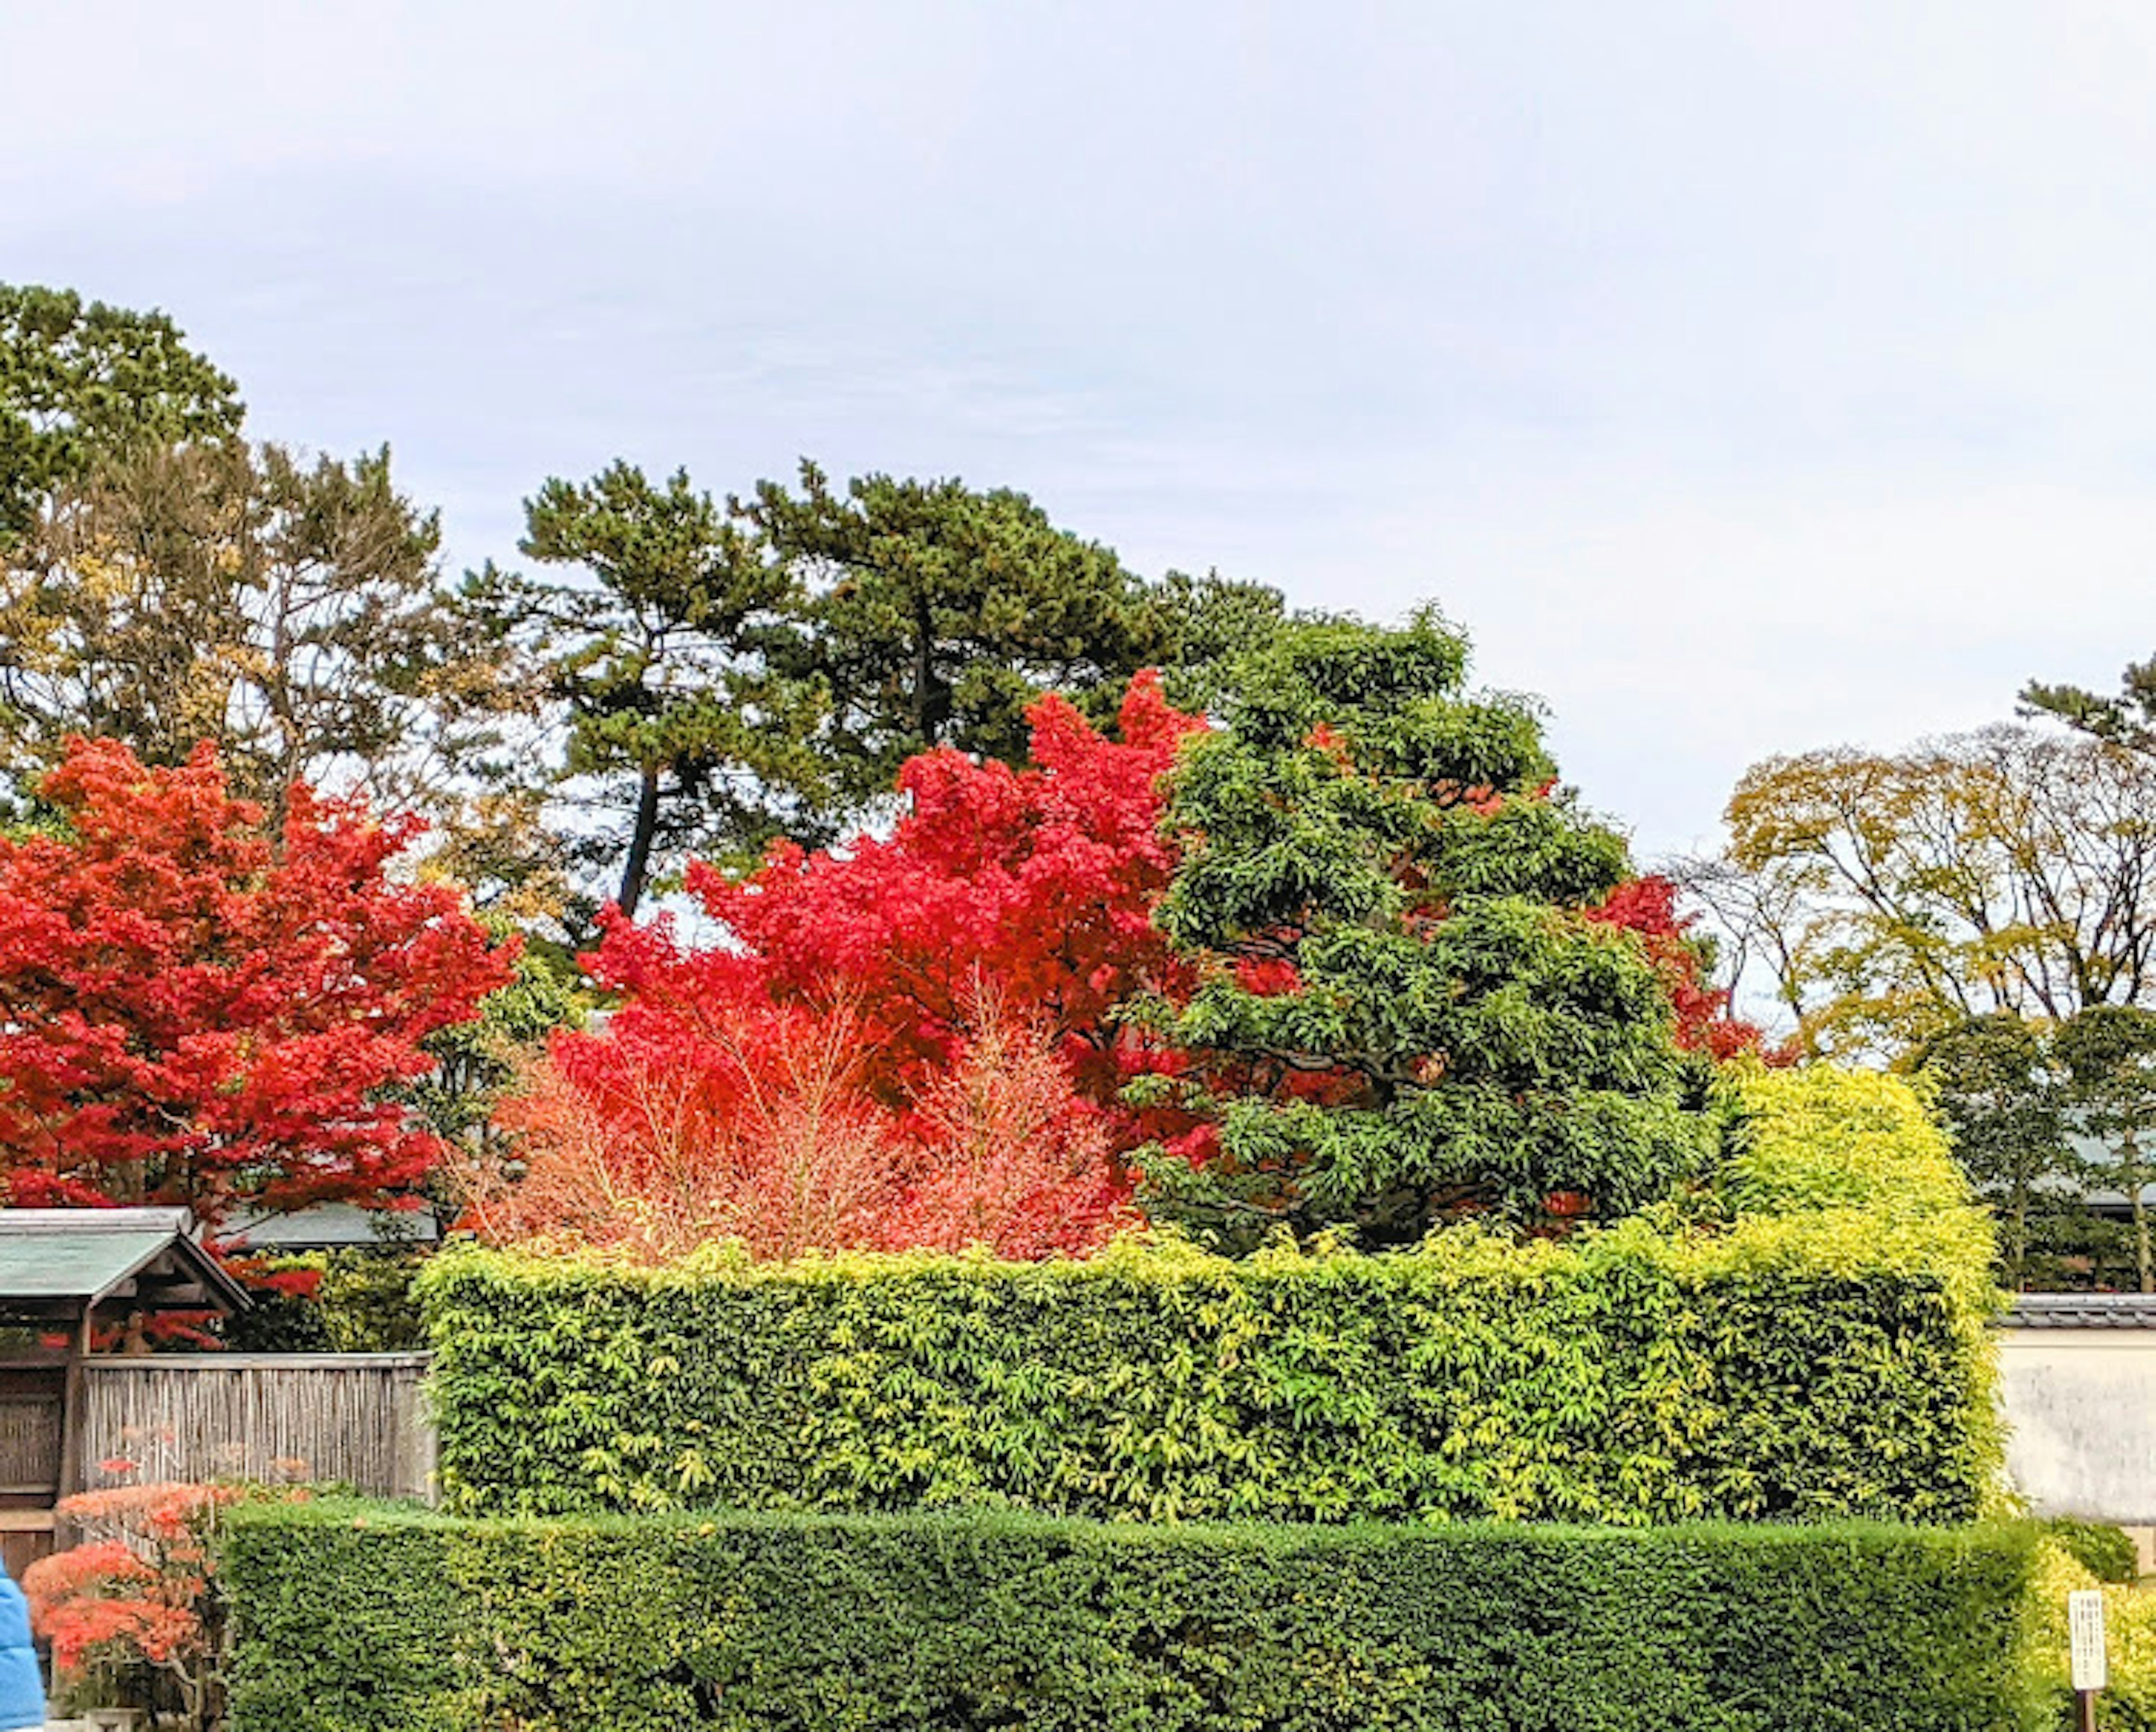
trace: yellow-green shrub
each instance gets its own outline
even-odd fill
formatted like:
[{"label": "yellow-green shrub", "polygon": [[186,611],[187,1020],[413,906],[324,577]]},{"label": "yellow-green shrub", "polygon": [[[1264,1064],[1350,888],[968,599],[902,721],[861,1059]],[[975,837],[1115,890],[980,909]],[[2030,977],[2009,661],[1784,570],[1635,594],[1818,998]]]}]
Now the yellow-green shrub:
[{"label": "yellow-green shrub", "polygon": [[1561,1245],[1455,1229],[1411,1252],[1377,1257],[1278,1248],[1232,1262],[1174,1241],[1123,1241],[1089,1262],[1017,1265],[945,1255],[851,1256],[765,1266],[721,1249],[666,1270],[476,1251],[439,1258],[421,1282],[434,1342],[444,1483],[460,1508],[509,1513],[727,1507],[873,1509],[1004,1503],[1065,1515],[1296,1520],[1502,1518],[1635,1524],[1703,1517],[1965,1519],[1979,1508],[1994,1456],[1985,1376],[1988,1236],[1915,1097],[1892,1079],[1756,1070],[1731,1083],[1729,1154],[1712,1192]]},{"label": "yellow-green shrub", "polygon": [[2056,1539],[2046,1537],[2038,1542],[2024,1634],[2025,1668],[2041,1695],[2056,1705],[2060,1725],[2069,1724],[2071,1704],[2067,1596],[2072,1591],[2101,1587],[2105,1601],[2108,1687],[2097,1699],[2099,1732],[2156,1732],[2156,1587],[2102,1583]]}]

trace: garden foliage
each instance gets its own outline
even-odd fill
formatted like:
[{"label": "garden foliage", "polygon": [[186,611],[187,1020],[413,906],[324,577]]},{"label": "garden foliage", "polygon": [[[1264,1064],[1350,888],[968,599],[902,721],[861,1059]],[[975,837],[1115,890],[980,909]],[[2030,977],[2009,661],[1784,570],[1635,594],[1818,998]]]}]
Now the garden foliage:
[{"label": "garden foliage", "polygon": [[1691,1094],[1668,984],[1644,943],[1612,920],[1589,917],[1631,875],[1625,841],[1553,789],[1555,771],[1527,704],[1465,693],[1466,641],[1433,612],[1395,631],[1346,623],[1301,627],[1244,660],[1218,728],[1189,743],[1171,774],[1165,824],[1181,845],[1181,862],[1154,917],[1197,974],[1195,989],[1158,1019],[1219,1103],[1219,1145],[1195,1169],[1171,1158],[1151,1162],[1146,1210],[1242,1245],[1279,1221],[1301,1231],[1352,1225],[1366,1246],[1414,1242],[1436,1223],[1474,1212],[1524,1221],[1584,1210],[1614,1217],[1660,1198],[1702,1165],[1712,1127]]},{"label": "garden foliage", "polygon": [[2003,1732],[2025,1726],[2014,1633],[2035,1550],[2027,1529],[1686,1526],[1646,1532],[1549,1527],[1328,1528],[1100,1525],[1001,1514],[850,1519],[779,1516],[495,1523],[338,1508],[247,1511],[232,1526],[224,1569],[238,1632],[234,1732],[679,1731],[689,1728],[1179,1732],[1548,1727],[1580,1732]]},{"label": "garden foliage", "polygon": [[886,836],[814,856],[786,844],[745,882],[699,867],[690,884],[730,942],[702,948],[683,943],[670,923],[613,921],[591,965],[596,981],[623,1000],[603,1032],[562,1034],[499,1117],[515,1161],[482,1163],[468,1184],[471,1226],[497,1241],[554,1236],[659,1257],[728,1236],[767,1258],[822,1249],[983,1244],[1014,1257],[1090,1248],[1116,1224],[1129,1186],[1115,1154],[1147,1134],[1119,1104],[1122,1084],[1148,1061],[1143,1042],[1116,1016],[1120,1004],[1161,985],[1173,963],[1149,917],[1173,861],[1158,832],[1158,780],[1194,722],[1167,706],[1154,679],[1132,685],[1112,739],[1058,698],[1034,707],[1034,767],[1020,771],[942,748],[909,762],[902,783],[912,808]]},{"label": "garden foliage", "polygon": [[[1439,1215],[1479,1209],[1533,1218],[1550,1204],[1620,1213],[1693,1171],[1712,1128],[1695,1098],[1706,1061],[1754,1038],[1701,978],[1702,961],[1661,880],[1625,878],[1623,845],[1532,785],[1513,799],[1450,779],[1489,765],[1452,738],[1485,722],[1527,753],[1533,727],[1510,709],[1455,702],[1459,639],[1430,623],[1399,633],[1357,626],[1287,629],[1277,655],[1252,659],[1238,732],[1211,736],[1144,674],[1127,686],[1112,733],[1054,696],[1033,705],[1028,768],[938,748],[909,759],[900,777],[906,808],[888,832],[817,853],[783,843],[746,879],[695,866],[687,881],[724,942],[689,944],[670,923],[611,919],[590,969],[620,1005],[602,1032],[563,1034],[500,1121],[516,1139],[506,1186],[478,1174],[471,1223],[497,1243],[559,1236],[661,1256],[731,1236],[757,1255],[984,1243],[1004,1257],[1090,1250],[1117,1221],[1136,1150],[1154,1154],[1153,1210],[1242,1249],[1278,1219],[1300,1228],[1353,1221],[1373,1245],[1414,1236]],[[1187,790],[1224,761],[1241,774],[1318,779],[1310,809],[1346,829],[1327,844],[1282,843],[1349,901],[1373,896],[1399,917],[1386,952],[1414,981],[1324,976],[1315,950],[1291,964],[1297,921],[1331,922],[1330,953],[1361,941],[1325,910],[1276,907],[1231,964],[1217,948],[1178,955],[1166,930],[1250,840],[1240,817],[1193,809]],[[1349,762],[1344,735],[1277,739],[1249,717],[1276,684],[1310,674],[1306,707],[1353,719],[1373,665],[1427,689],[1420,711],[1451,754],[1404,765],[1363,739],[1371,764]],[[1296,1023],[1294,1051],[1240,1046],[1208,1016],[1225,1000]],[[1414,1126],[1451,1152],[1391,1162]],[[1463,871],[1474,878],[1480,912],[1446,902]],[[952,1091],[998,1108],[952,1118]],[[1398,1112],[1368,1110],[1371,1092],[1394,1092]],[[1163,785],[1179,761],[1176,820]],[[1581,1092],[1559,1072],[1599,1077]]]},{"label": "garden foliage", "polygon": [[118,742],[76,740],[42,789],[57,821],[50,831],[0,839],[0,1146],[8,1201],[18,1206],[97,1202],[181,1204],[213,1224],[236,1205],[284,1210],[332,1198],[375,1204],[416,1185],[441,1157],[442,1140],[409,1113],[396,1091],[434,1070],[427,1036],[474,1016],[480,1000],[509,978],[515,947],[494,945],[455,887],[399,876],[418,820],[375,819],[359,801],[322,799],[295,784],[281,828],[268,826],[260,807],[231,796],[215,753],[205,745],[179,768],[146,767]]},{"label": "garden foliage", "polygon": [[2042,1523],[2045,1539],[2063,1550],[2075,1562],[2102,1582],[2131,1585],[2138,1575],[2138,1554],[2132,1536],[2116,1524],[2070,1518],[2051,1518]]},{"label": "garden foliage", "polygon": [[1906,1085],[1887,1077],[1750,1069],[1732,1087],[1731,1130],[1712,1185],[1690,1205],[1553,1243],[1455,1228],[1409,1252],[1371,1256],[1278,1246],[1234,1262],[1174,1241],[1120,1240],[1090,1262],[1021,1264],[927,1253],[844,1256],[773,1266],[717,1251],[661,1270],[602,1260],[475,1252],[439,1258],[420,1283],[434,1339],[444,1487],[468,1510],[521,1514],[732,1507],[870,1510],[989,1503],[1090,1517],[1306,1519],[1502,1517],[1640,1524],[1707,1516],[1964,1519],[1976,1513],[1993,1458],[1984,1333],[1990,1238],[1937,1133]]}]

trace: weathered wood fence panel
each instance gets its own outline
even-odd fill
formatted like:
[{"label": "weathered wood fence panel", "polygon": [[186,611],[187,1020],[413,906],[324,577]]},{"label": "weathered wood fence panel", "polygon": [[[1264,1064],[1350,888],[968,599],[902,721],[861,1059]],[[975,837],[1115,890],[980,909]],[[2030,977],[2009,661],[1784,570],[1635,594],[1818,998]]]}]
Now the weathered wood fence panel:
[{"label": "weathered wood fence panel", "polygon": [[432,1498],[434,1433],[424,1408],[422,1388],[429,1357],[423,1354],[211,1354],[85,1360],[81,1443],[82,1484],[102,1483],[100,1463],[117,1458],[131,1462],[143,1481],[242,1478],[275,1482],[336,1481],[368,1495]]}]

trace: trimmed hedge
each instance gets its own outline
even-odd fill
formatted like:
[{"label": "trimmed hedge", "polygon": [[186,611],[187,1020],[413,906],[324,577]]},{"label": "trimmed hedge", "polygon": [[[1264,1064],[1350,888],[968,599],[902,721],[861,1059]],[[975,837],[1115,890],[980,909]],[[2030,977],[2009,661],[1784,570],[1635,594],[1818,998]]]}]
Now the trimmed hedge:
[{"label": "trimmed hedge", "polygon": [[444,1488],[469,1513],[535,1514],[721,1507],[866,1511],[988,1503],[1096,1518],[1315,1520],[1490,1518],[1634,1523],[1712,1517],[1958,1520],[1978,1512],[1994,1457],[1987,1380],[1989,1231],[1916,1097],[1898,1081],[1817,1070],[1744,1077],[1717,1194],[1558,1245],[1455,1229],[1411,1252],[1378,1256],[1275,1250],[1232,1262],[1177,1243],[1122,1242],[1088,1262],[1019,1265],[928,1254],[757,1265],[727,1251],[658,1272],[572,1258],[470,1252],[439,1257],[420,1282],[434,1341]]},{"label": "trimmed hedge", "polygon": [[234,1612],[233,1732],[677,1732],[689,1728],[1184,1732],[1541,1729],[1604,1732],[2000,1732],[2035,1724],[2015,1641],[2035,1554],[2028,1529],[1720,1526],[1581,1530],[1548,1527],[1119,1527],[996,1514],[880,1518],[778,1516],[475,1523],[408,1513],[281,1506],[241,1511],[225,1534],[221,1572]]}]

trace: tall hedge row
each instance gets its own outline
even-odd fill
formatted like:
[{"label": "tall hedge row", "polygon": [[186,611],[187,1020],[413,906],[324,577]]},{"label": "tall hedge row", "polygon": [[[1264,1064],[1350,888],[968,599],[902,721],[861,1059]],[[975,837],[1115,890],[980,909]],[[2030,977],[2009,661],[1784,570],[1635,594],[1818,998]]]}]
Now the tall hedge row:
[{"label": "tall hedge row", "polygon": [[485,1252],[443,1257],[425,1276],[444,1488],[459,1508],[492,1514],[767,1507],[864,1511],[980,1503],[1110,1519],[1528,1519],[1629,1524],[1710,1517],[1961,1520],[1976,1513],[1991,1461],[1983,1331],[1989,1236],[1929,1121],[1899,1082],[1820,1071],[1752,1076],[1741,1084],[1716,1190],[1560,1246],[1456,1229],[1409,1252],[1378,1257],[1280,1249],[1231,1262],[1178,1244],[1124,1243],[1089,1262],[1016,1265],[947,1256],[855,1257],[763,1267],[725,1252],[665,1271]]},{"label": "tall hedge row", "polygon": [[1389,1732],[1390,1728],[1467,1732],[2007,1732],[2031,1724],[2012,1645],[2034,1551],[2026,1529],[1683,1527],[1654,1529],[1109,1526],[994,1514],[879,1518],[757,1516],[480,1523],[391,1513],[278,1508],[243,1514],[228,1534],[222,1568],[234,1618],[233,1732],[679,1732],[690,1728],[1059,1732]]}]

